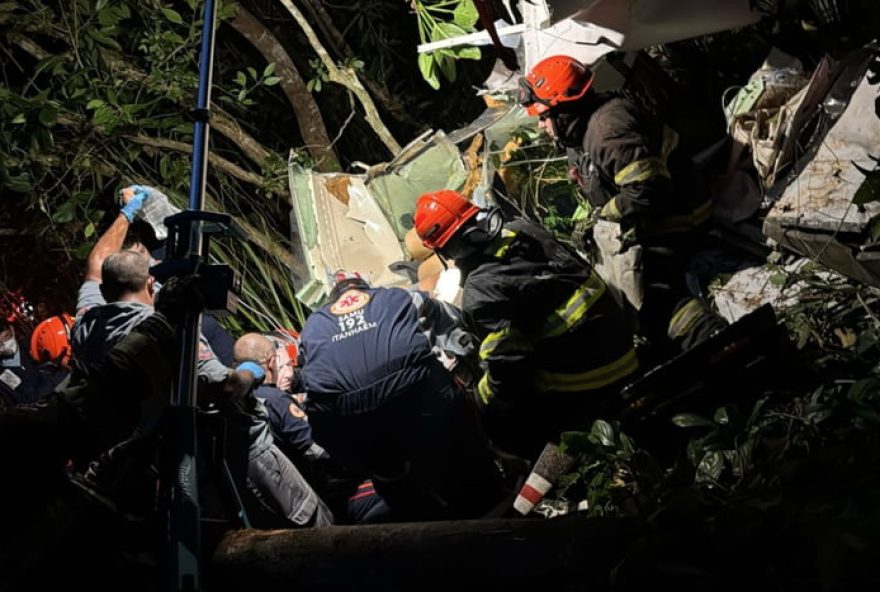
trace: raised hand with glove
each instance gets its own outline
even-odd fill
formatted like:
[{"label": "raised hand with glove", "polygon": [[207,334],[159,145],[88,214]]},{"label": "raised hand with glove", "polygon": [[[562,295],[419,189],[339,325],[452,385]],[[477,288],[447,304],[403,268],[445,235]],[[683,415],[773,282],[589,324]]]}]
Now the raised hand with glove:
[{"label": "raised hand with glove", "polygon": [[126,218],[131,223],[138,212],[143,208],[145,201],[149,199],[152,195],[159,192],[152,188],[147,186],[137,185],[132,185],[124,188],[120,192],[120,201],[122,205],[121,212]]}]

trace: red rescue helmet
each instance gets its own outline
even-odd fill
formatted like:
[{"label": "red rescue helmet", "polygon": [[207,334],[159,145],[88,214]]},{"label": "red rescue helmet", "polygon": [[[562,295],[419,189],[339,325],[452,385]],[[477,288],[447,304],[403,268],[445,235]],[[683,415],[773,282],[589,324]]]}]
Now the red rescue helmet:
[{"label": "red rescue helmet", "polygon": [[68,367],[72,352],[70,341],[70,332],[74,323],[73,318],[67,313],[57,316],[48,318],[38,324],[32,333],[30,345],[30,355],[38,363],[53,362],[62,367]]},{"label": "red rescue helmet", "polygon": [[426,193],[420,196],[417,203],[414,218],[414,223],[416,231],[423,244],[428,248],[435,250],[442,249],[464,224],[473,218],[479,213],[480,209],[456,191],[446,189],[438,191]]},{"label": "red rescue helmet", "polygon": [[549,56],[536,64],[527,75],[520,80],[520,102],[530,116],[540,116],[560,103],[576,101],[582,98],[593,84],[593,73],[583,64],[574,58],[563,55]]}]

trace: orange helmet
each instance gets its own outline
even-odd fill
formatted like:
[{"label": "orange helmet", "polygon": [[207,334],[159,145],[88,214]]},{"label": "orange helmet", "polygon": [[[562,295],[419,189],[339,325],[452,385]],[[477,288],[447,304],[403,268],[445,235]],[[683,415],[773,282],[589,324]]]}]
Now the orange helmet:
[{"label": "orange helmet", "polygon": [[414,218],[414,223],[417,234],[427,248],[436,249],[443,248],[462,226],[477,215],[480,209],[456,191],[446,189],[438,191],[426,193],[420,196],[417,203]]},{"label": "orange helmet", "polygon": [[62,367],[68,367],[72,352],[70,341],[70,332],[74,322],[73,318],[68,314],[64,314],[46,319],[37,325],[32,334],[30,346],[30,355],[38,363],[53,362]]},{"label": "orange helmet", "polygon": [[539,116],[561,103],[580,100],[593,84],[593,73],[578,60],[564,55],[556,55],[544,59],[534,66],[528,74],[520,80],[520,101],[530,116]]}]

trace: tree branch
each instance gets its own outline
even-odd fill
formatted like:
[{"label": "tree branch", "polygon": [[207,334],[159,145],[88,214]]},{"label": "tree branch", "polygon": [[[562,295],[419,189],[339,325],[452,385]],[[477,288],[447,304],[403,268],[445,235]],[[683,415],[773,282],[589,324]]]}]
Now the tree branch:
[{"label": "tree branch", "polygon": [[[229,174],[243,181],[259,186],[264,185],[265,181],[263,177],[254,173],[247,171],[239,166],[219,156],[212,152],[208,152],[208,157],[209,163],[216,168]],[[185,153],[191,154],[193,145],[169,139],[149,136],[144,134],[122,136],[126,139],[136,143],[157,148],[167,149]]]},{"label": "tree branch", "polygon": [[302,79],[292,59],[269,29],[247,10],[239,4],[236,16],[227,22],[260,52],[266,61],[275,63],[276,67],[275,73],[280,77],[280,84],[296,116],[298,126],[307,149],[317,161],[316,169],[326,172],[342,170],[336,155],[330,145],[330,139],[317,104]]},{"label": "tree branch", "polygon": [[315,32],[301,11],[289,0],[280,0],[282,4],[299,24],[312,47],[316,52],[327,70],[331,81],[344,86],[353,92],[363,107],[365,114],[365,118],[383,143],[393,155],[401,151],[401,147],[383,122],[372,99],[363,86],[352,68],[340,68],[333,60],[322,45]]}]

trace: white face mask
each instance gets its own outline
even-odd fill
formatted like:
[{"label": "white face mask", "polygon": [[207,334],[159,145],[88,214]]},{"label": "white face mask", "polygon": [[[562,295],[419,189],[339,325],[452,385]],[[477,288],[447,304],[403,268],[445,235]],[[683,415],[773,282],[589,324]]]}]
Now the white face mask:
[{"label": "white face mask", "polygon": [[18,350],[18,344],[15,338],[13,333],[10,333],[9,337],[0,343],[0,357],[10,357],[16,354]]}]

